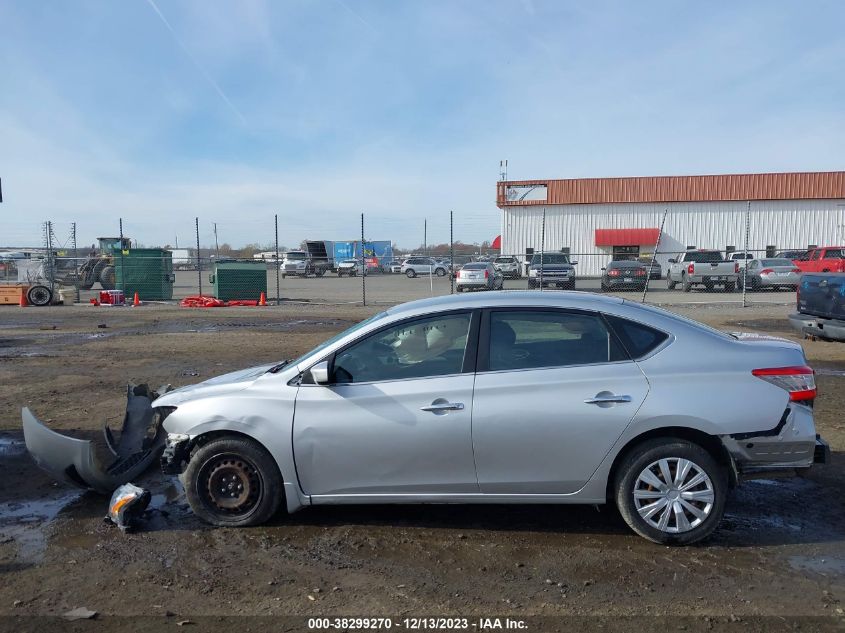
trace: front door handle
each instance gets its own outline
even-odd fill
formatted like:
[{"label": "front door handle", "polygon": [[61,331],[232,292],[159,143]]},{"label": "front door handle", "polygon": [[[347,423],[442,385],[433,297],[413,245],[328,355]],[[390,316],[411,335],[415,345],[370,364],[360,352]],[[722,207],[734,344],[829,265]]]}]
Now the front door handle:
[{"label": "front door handle", "polygon": [[460,411],[464,409],[464,403],[435,402],[430,405],[419,408],[423,411],[435,413],[435,414],[450,411]]},{"label": "front door handle", "polygon": [[598,405],[610,403],[629,403],[633,400],[630,395],[616,395],[612,394],[606,395],[597,395],[595,397],[583,400],[583,402],[587,404],[596,404]]}]

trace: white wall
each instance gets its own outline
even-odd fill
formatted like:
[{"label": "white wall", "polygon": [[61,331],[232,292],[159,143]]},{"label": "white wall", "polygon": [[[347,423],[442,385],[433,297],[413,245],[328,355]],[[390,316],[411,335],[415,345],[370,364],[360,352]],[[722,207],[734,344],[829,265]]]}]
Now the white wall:
[{"label": "white wall", "polygon": [[[579,260],[578,273],[583,276],[598,275],[602,267],[610,260],[611,248],[595,246],[595,229],[659,228],[664,211],[668,210],[658,260],[665,269],[667,258],[691,245],[701,248],[717,248],[724,251],[728,244],[742,250],[745,245],[745,221],[746,201],[731,202],[637,203],[604,204],[546,205],[545,251],[556,251],[569,246],[574,259]],[[751,206],[748,249],[763,251],[767,245],[775,245],[778,249],[805,248],[808,244],[837,245],[845,243],[845,199],[831,200],[752,201]],[[502,253],[524,256],[526,246],[540,251],[543,205],[526,207],[507,207],[502,210]],[[653,252],[652,245],[641,245],[641,252]]]}]

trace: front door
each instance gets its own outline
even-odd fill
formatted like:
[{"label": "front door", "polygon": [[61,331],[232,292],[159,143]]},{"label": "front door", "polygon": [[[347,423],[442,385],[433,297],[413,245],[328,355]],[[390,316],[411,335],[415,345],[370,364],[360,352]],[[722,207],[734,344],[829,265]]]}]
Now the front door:
[{"label": "front door", "polygon": [[648,383],[638,366],[629,359],[597,314],[533,309],[491,311],[482,332],[473,406],[473,438],[480,490],[484,493],[515,494],[563,494],[577,491],[586,483],[633,417],[648,393]]},{"label": "front door", "polygon": [[470,360],[467,350],[474,315],[465,311],[405,321],[370,334],[337,353],[330,363],[330,385],[302,384],[298,391],[294,419],[293,442],[297,473],[304,492],[313,496],[478,493],[473,457],[471,431],[474,351]]}]

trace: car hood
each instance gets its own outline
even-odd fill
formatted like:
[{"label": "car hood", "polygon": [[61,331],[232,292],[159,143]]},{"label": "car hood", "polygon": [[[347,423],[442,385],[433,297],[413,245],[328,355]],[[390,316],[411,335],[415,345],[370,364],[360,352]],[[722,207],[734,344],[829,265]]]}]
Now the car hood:
[{"label": "car hood", "polygon": [[221,375],[199,383],[182,387],[169,392],[152,403],[152,407],[174,407],[188,401],[206,397],[217,396],[245,389],[275,365],[270,364],[245,369]]}]

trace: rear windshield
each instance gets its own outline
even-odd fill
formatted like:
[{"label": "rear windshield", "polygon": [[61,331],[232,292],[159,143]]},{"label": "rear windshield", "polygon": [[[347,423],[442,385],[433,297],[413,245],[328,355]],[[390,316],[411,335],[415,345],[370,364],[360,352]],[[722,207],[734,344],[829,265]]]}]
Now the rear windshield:
[{"label": "rear windshield", "polygon": [[694,251],[685,253],[684,262],[705,263],[720,262],[723,261],[721,253],[717,251]]},{"label": "rear windshield", "polygon": [[[550,253],[542,254],[542,264],[569,264],[569,256],[565,254]],[[531,264],[534,265],[540,264],[540,259],[541,257],[538,253],[532,256]]]},{"label": "rear windshield", "polygon": [[463,270],[483,270],[487,268],[487,264],[481,263],[471,263],[463,266]]},{"label": "rear windshield", "polygon": [[792,261],[788,259],[782,258],[777,258],[773,259],[765,259],[761,260],[762,266],[786,266],[793,267],[794,265]]},{"label": "rear windshield", "polygon": [[514,258],[510,257],[499,257],[495,259],[496,264],[497,263],[512,263],[514,262]]}]

